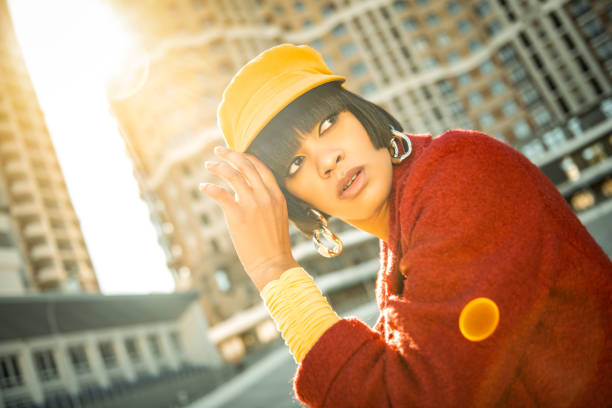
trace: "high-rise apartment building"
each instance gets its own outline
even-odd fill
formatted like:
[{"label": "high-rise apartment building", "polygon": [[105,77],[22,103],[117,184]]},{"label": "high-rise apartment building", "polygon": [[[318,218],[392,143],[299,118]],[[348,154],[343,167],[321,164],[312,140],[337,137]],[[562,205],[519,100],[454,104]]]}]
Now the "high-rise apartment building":
[{"label": "high-rise apartment building", "polygon": [[25,291],[79,291],[98,292],[99,287],[82,234],[49,134],[16,39],[8,9],[4,0],[0,0],[0,260],[0,284],[5,292],[19,293]]},{"label": "high-rise apartment building", "polygon": [[[132,63],[138,69],[124,72],[121,79],[132,79],[134,84],[123,84],[131,92],[109,92],[115,115],[132,156],[143,197],[149,202],[152,216],[179,288],[196,287],[203,292],[201,303],[212,326],[211,330],[226,357],[239,354],[264,337],[266,318],[259,295],[242,270],[232,248],[221,211],[198,191],[198,183],[210,179],[202,163],[212,155],[212,146],[223,143],[216,124],[216,110],[222,91],[234,73],[248,60],[270,46],[284,42],[308,44],[321,52],[331,69],[348,77],[347,88],[385,107],[400,120],[407,132],[439,134],[450,128],[477,128],[515,147],[543,169],[587,225],[603,218],[610,220],[612,211],[612,138],[612,42],[610,38],[612,7],[608,2],[581,0],[473,0],[461,1],[431,0],[249,0],[169,0],[144,3],[132,0],[115,0],[113,4],[118,17],[138,35],[142,49],[148,57]],[[330,292],[328,297],[339,305],[352,299],[371,300],[376,264],[361,271],[360,280],[350,281],[350,268],[376,258],[378,251],[376,240],[350,229],[346,229],[346,253],[336,260],[317,262],[311,245],[292,232],[296,257]],[[345,229],[336,221],[336,229]]]}]

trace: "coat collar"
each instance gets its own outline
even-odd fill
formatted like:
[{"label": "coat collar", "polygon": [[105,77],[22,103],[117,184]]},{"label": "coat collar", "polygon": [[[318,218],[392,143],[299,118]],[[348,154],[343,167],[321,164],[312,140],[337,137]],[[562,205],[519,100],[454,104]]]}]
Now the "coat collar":
[{"label": "coat collar", "polygon": [[399,270],[399,261],[401,257],[401,232],[399,206],[402,195],[403,188],[410,178],[411,170],[429,144],[433,141],[431,134],[416,134],[404,133],[410,138],[412,145],[412,153],[399,164],[393,166],[393,170],[391,191],[388,198],[389,202],[390,215],[389,220],[389,237],[387,242],[380,240],[380,268],[377,279],[376,291],[379,307],[384,307],[384,304],[390,295],[394,294],[401,293],[403,285],[403,277]]}]

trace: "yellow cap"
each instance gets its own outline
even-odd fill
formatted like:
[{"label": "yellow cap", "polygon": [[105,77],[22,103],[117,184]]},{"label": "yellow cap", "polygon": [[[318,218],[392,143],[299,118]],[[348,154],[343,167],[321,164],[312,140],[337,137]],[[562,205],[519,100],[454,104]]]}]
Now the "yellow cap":
[{"label": "yellow cap", "polygon": [[334,74],[326,65],[321,55],[309,46],[302,45],[282,44],[266,50],[250,61],[237,72],[224,91],[217,113],[218,124],[229,148],[243,153],[259,133],[271,119],[291,102],[306,92],[324,83],[335,81],[344,81],[345,77]]},{"label": "yellow cap", "polygon": [[480,341],[489,337],[496,329],[499,322],[499,309],[495,302],[488,298],[482,297],[471,300],[466,304],[461,313],[459,319],[459,328],[464,337],[471,341]]}]

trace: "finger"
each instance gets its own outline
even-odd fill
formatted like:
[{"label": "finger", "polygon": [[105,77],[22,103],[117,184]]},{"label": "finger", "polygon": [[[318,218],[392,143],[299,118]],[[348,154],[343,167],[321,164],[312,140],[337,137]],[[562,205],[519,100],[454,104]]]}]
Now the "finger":
[{"label": "finger", "polygon": [[224,213],[231,212],[236,205],[234,198],[227,190],[221,187],[211,183],[199,183],[199,190],[206,194],[220,205]]},{"label": "finger", "polygon": [[250,154],[244,153],[245,156],[251,163],[256,169],[260,176],[264,184],[270,191],[278,194],[282,194],[274,173],[260,160],[255,156]]},{"label": "finger", "polygon": [[217,146],[215,149],[215,154],[228,162],[238,170],[252,187],[256,189],[260,189],[264,187],[263,181],[259,173],[253,164],[246,158],[246,154],[233,151],[222,146]]},{"label": "finger", "polygon": [[206,161],[205,164],[206,169],[212,173],[218,176],[230,184],[235,193],[238,195],[239,201],[245,202],[249,201],[253,201],[252,198],[254,192],[248,184],[243,174],[229,164],[224,162]]}]

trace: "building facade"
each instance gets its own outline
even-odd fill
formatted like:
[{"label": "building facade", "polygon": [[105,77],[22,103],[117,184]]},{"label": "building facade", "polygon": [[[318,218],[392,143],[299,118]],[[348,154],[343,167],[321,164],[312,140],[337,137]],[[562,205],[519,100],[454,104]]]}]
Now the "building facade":
[{"label": "building facade", "polygon": [[[52,294],[0,298],[0,318],[3,322],[0,337],[0,407],[7,408],[43,406],[48,407],[68,407],[181,406],[219,385],[231,372],[221,366],[222,361],[215,347],[208,339],[208,328],[197,300],[199,293],[193,291],[177,294],[131,295],[106,296],[98,294]],[[182,402],[178,400],[177,393],[182,394]]]},{"label": "building facade", "polygon": [[16,39],[9,13],[5,0],[0,1],[0,206],[0,293],[15,293],[29,291],[77,291],[98,292],[99,287],[75,212],[41,111]]},{"label": "building facade", "polygon": [[[523,152],[549,176],[608,253],[612,253],[611,228],[596,228],[611,217],[612,85],[611,4],[592,0],[484,0],[452,1],[416,0],[249,0],[172,0],[149,2],[116,0],[112,2],[117,16],[139,36],[140,56],[120,79],[126,83],[109,88],[109,100],[135,164],[135,172],[144,198],[149,202],[153,220],[179,288],[198,288],[202,292],[201,304],[211,325],[211,334],[227,359],[236,359],[263,341],[256,327],[267,318],[258,293],[239,266],[220,209],[197,190],[198,183],[213,179],[203,168],[215,145],[223,143],[216,124],[216,110],[222,92],[234,73],[248,60],[270,46],[286,42],[308,44],[322,53],[331,70],[347,76],[347,88],[388,109],[403,125],[406,132],[439,134],[451,128],[477,128]],[[317,258],[311,243],[305,243],[294,230],[291,235],[297,260],[321,283],[335,307],[342,309],[356,299],[372,301],[378,246],[376,240],[365,238],[336,220],[333,225],[351,241],[340,258],[330,261]],[[371,266],[358,282],[325,285],[352,276],[344,272],[363,264]]]}]

